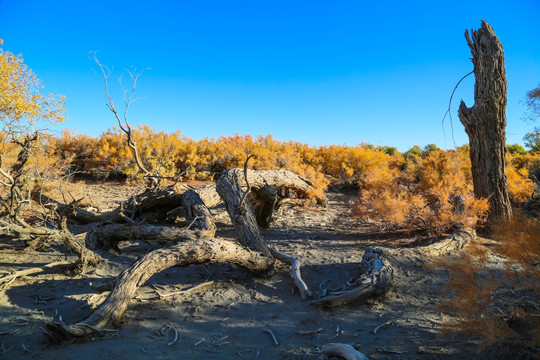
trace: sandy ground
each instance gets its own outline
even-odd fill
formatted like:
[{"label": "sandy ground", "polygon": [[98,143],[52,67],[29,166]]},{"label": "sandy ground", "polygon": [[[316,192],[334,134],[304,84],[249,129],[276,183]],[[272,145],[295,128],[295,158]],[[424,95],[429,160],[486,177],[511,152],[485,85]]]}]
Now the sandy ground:
[{"label": "sandy ground", "polygon": [[[89,286],[115,277],[140,255],[152,249],[155,245],[135,242],[123,244],[121,253],[112,251],[100,253],[107,261],[80,274],[56,268],[17,280],[5,291],[0,291],[0,358],[5,359],[233,359],[327,359],[319,350],[323,345],[334,342],[352,344],[371,359],[476,359],[475,345],[440,336],[439,327],[448,318],[437,309],[448,274],[441,270],[424,268],[425,262],[409,246],[411,239],[397,234],[379,234],[374,228],[346,216],[337,216],[347,208],[347,195],[330,192],[328,209],[311,209],[283,206],[276,211],[276,220],[264,234],[269,243],[285,253],[297,256],[303,263],[302,274],[309,287],[318,295],[325,289],[337,288],[358,273],[358,265],[365,250],[373,244],[387,249],[390,260],[396,270],[393,289],[379,302],[331,310],[318,308],[301,299],[294,287],[288,268],[279,263],[272,278],[262,278],[229,264],[210,264],[185,268],[172,268],[155,275],[139,290],[121,321],[105,334],[68,343],[51,344],[41,329],[47,322],[61,318],[67,323],[82,320],[102,301],[107,293],[99,294]],[[52,246],[45,250],[25,250],[20,242],[0,240],[0,273],[43,265],[58,260],[75,259],[75,255],[65,255],[64,249]],[[121,201],[138,192],[138,188],[117,184],[85,185],[83,190],[94,209],[111,210]],[[223,207],[211,209],[218,226],[218,236],[233,239],[234,232]],[[157,291],[169,293],[211,281],[211,285],[183,294],[160,298]],[[277,347],[265,329],[271,329],[279,343]],[[178,331],[178,339],[173,345],[174,330],[166,330],[167,326]],[[387,322],[391,323],[379,328],[375,335],[372,330]],[[82,227],[74,227],[73,231],[84,231]]]}]

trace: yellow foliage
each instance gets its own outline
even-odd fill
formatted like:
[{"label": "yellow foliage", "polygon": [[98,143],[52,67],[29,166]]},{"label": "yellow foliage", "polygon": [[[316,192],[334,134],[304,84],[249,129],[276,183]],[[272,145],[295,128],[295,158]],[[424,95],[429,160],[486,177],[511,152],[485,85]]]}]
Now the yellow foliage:
[{"label": "yellow foliage", "polygon": [[17,56],[11,52],[0,49],[0,120],[3,124],[3,128],[13,137],[17,139],[27,133],[35,131],[35,124],[41,122],[47,122],[52,123],[64,121],[64,99],[62,96],[57,99],[51,94],[47,96],[43,95],[39,91],[42,86],[39,80],[32,71],[24,64],[22,56]]},{"label": "yellow foliage", "polygon": [[[413,155],[405,160],[401,158],[389,159],[385,162],[380,162],[377,167],[372,167],[365,175],[354,210],[355,215],[365,220],[371,220],[383,228],[389,229],[398,228],[414,231],[423,231],[433,236],[439,236],[460,227],[474,227],[480,222],[484,221],[488,210],[487,199],[474,199],[470,177],[466,175],[470,170],[469,160],[461,153],[454,151],[432,151],[423,158]],[[398,165],[413,159],[414,167],[406,167]]]}]

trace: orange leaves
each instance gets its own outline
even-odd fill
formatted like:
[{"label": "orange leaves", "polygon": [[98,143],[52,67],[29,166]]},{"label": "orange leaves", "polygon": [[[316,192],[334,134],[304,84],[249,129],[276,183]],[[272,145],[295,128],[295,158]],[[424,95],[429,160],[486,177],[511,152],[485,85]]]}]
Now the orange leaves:
[{"label": "orange leaves", "polygon": [[471,170],[468,160],[461,152],[433,150],[425,153],[425,158],[410,152],[401,157],[387,157],[385,162],[381,161],[365,171],[354,213],[361,218],[373,221],[381,227],[386,229],[399,228],[411,231],[422,231],[434,236],[439,236],[459,227],[474,227],[485,219],[488,209],[487,201],[473,198],[472,185],[467,174]]}]

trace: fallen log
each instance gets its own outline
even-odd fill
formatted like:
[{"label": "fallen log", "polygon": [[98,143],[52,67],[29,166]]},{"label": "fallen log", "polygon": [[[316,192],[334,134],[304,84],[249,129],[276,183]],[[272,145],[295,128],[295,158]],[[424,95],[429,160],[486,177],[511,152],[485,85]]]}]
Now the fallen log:
[{"label": "fallen log", "polygon": [[192,190],[186,190],[179,198],[180,209],[185,215],[186,221],[190,225],[186,228],[182,228],[175,226],[154,225],[145,223],[138,223],[134,221],[126,223],[103,223],[96,226],[87,233],[86,240],[86,246],[91,249],[108,249],[112,248],[118,250],[117,243],[121,241],[134,240],[151,241],[161,243],[165,243],[203,237],[213,237],[216,229],[212,216],[198,194]]},{"label": "fallen log", "polygon": [[454,253],[461,250],[477,237],[476,232],[471,229],[464,228],[444,238],[433,243],[428,245],[415,248],[415,251],[425,257],[427,256],[436,257]]},{"label": "fallen log", "polygon": [[[152,251],[142,257],[120,274],[107,298],[89,317],[75,324],[67,325],[62,322],[51,322],[44,327],[45,333],[54,340],[58,341],[106,331],[106,326],[118,320],[123,314],[138,288],[153,275],[172,266],[185,266],[210,262],[229,262],[261,274],[269,274],[273,271],[274,257],[291,264],[295,278],[301,281],[300,287],[307,295],[309,291],[301,279],[299,271],[299,263],[296,259],[277,252],[272,252],[260,233],[255,217],[252,203],[246,199],[251,188],[248,184],[248,170],[234,169],[225,172],[217,181],[216,189],[225,203],[240,244],[204,237],[198,239],[195,235],[188,241],[177,243],[165,248]],[[197,235],[203,236],[214,231],[214,226],[207,208],[196,193],[189,193],[185,195],[175,195],[175,205],[182,204],[187,217],[193,218],[192,226],[202,229]],[[131,216],[143,208],[149,209],[148,203],[155,204],[156,197],[150,200],[151,196],[138,197],[140,202],[134,201]],[[242,183],[246,184],[246,191],[242,191]],[[132,222],[129,226],[135,226]],[[265,182],[264,187],[268,186]]]},{"label": "fallen log", "polygon": [[314,305],[332,307],[343,306],[363,301],[369,298],[381,296],[389,290],[393,277],[393,268],[385,257],[382,249],[378,248],[370,248],[364,253],[360,267],[360,276],[354,281],[347,284],[339,291],[329,291],[325,296],[310,302]]},{"label": "fallen log", "polygon": [[86,319],[71,325],[56,321],[48,323],[44,328],[45,333],[52,339],[56,341],[66,340],[76,337],[80,337],[94,333],[98,333],[117,320],[123,315],[138,288],[144,284],[151,276],[165,269],[176,266],[186,266],[211,262],[227,262],[238,265],[251,271],[260,272],[266,271],[272,264],[271,259],[257,252],[251,251],[233,242],[213,239],[194,239],[188,242],[177,243],[169,247],[155,250],[146,254],[119,275],[110,293],[101,305]]}]

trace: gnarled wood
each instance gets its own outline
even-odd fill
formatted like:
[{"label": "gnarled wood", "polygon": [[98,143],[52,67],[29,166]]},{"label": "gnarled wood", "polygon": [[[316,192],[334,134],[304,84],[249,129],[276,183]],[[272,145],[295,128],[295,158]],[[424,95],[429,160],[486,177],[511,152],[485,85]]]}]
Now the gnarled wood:
[{"label": "gnarled wood", "polygon": [[455,253],[463,248],[472,241],[476,238],[476,232],[471,229],[461,229],[443,239],[439,240],[434,243],[429,245],[416,248],[415,251],[419,253],[423,256],[443,256],[449,254]]},{"label": "gnarled wood", "polygon": [[507,178],[505,172],[506,138],[505,134],[507,95],[507,83],[505,69],[504,52],[501,44],[490,25],[483,21],[481,27],[478,31],[471,31],[471,38],[467,30],[465,36],[473,57],[474,71],[476,79],[474,90],[475,105],[469,108],[461,101],[458,113],[460,119],[469,137],[470,148],[471,168],[473,177],[474,193],[477,198],[488,198],[490,203],[489,223],[500,217],[509,218],[513,212],[509,198]]},{"label": "gnarled wood", "polygon": [[[253,205],[248,201],[244,201],[244,193],[241,187],[245,183],[243,169],[232,169],[224,172],[217,181],[216,186],[217,191],[225,203],[227,210],[237,234],[239,242],[245,247],[262,253],[271,258],[270,249],[260,233],[254,214]],[[252,183],[250,178],[250,185]]]},{"label": "gnarled wood", "polygon": [[384,256],[383,250],[379,248],[370,248],[364,253],[360,267],[361,274],[356,281],[347,284],[341,291],[334,291],[330,292],[325,296],[311,302],[314,305],[335,307],[347,305],[359,302],[375,296],[381,296],[389,290],[393,277],[393,268]]},{"label": "gnarled wood", "polygon": [[56,341],[79,337],[98,332],[122,316],[138,288],[144,284],[151,276],[165,269],[175,266],[186,266],[211,262],[229,262],[240,266],[252,271],[266,271],[272,264],[272,259],[262,254],[248,250],[237,244],[225,240],[207,239],[193,239],[192,241],[175,244],[169,247],[155,250],[145,255],[119,275],[111,292],[102,304],[87,318],[75,324],[67,325],[61,322],[52,322],[47,324],[44,329],[46,334]]},{"label": "gnarled wood", "polygon": [[138,240],[151,242],[164,243],[176,242],[195,238],[195,232],[186,229],[173,226],[167,226],[146,224],[106,223],[105,224],[97,225],[86,234],[86,246],[90,249],[113,249],[118,250],[118,242],[133,240]]},{"label": "gnarled wood", "polygon": [[312,292],[309,289],[307,285],[303,280],[301,276],[300,270],[301,264],[299,260],[295,257],[290,256],[277,251],[277,250],[270,248],[271,253],[274,258],[287,264],[291,266],[291,270],[293,279],[296,285],[300,292],[302,300],[305,300],[308,296],[311,297],[313,296]]}]

